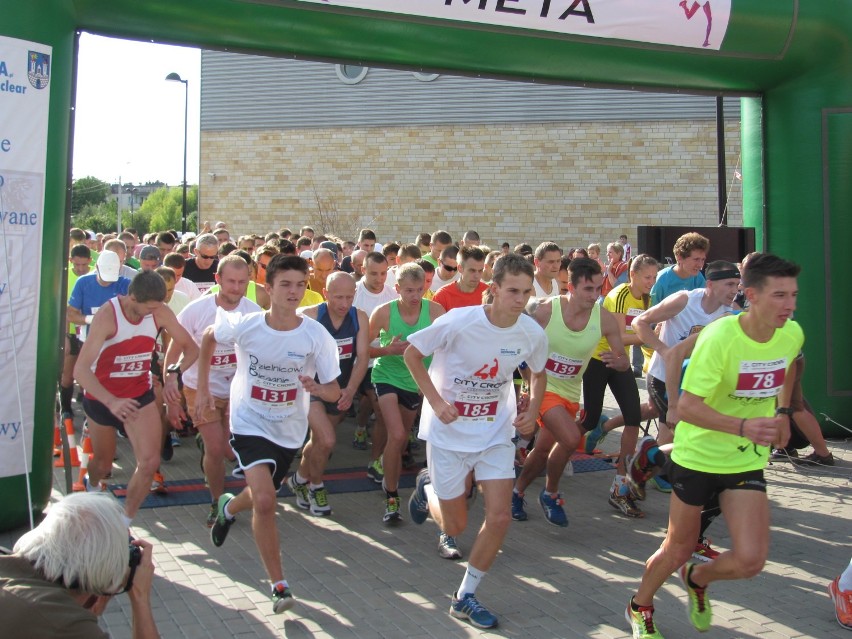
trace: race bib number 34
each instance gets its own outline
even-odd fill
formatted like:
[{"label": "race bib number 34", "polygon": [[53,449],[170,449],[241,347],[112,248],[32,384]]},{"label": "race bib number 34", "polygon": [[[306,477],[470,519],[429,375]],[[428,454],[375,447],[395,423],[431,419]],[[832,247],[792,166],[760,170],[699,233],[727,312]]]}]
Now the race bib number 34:
[{"label": "race bib number 34", "polygon": [[761,398],[774,397],[778,395],[784,383],[788,360],[784,359],[769,361],[741,361],[737,382],[737,386],[734,395],[738,397]]}]

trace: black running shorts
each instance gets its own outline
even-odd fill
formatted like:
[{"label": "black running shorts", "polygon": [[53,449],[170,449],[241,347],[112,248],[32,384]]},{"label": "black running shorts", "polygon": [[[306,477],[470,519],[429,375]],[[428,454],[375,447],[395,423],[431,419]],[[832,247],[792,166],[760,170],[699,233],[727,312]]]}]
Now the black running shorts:
[{"label": "black running shorts", "polygon": [[[101,425],[114,427],[125,435],[124,423],[110,411],[106,405],[94,399],[90,399],[84,396],[83,403],[84,412],[89,419],[95,423]],[[155,398],[153,389],[150,389],[134,399],[138,402],[139,409],[153,402]]]},{"label": "black running shorts", "polygon": [[404,408],[411,411],[418,411],[422,404],[422,396],[418,393],[396,387],[390,384],[382,383],[378,383],[374,385],[377,398],[387,394],[395,394],[400,405]]},{"label": "black running shorts", "polygon": [[276,491],[282,486],[294,457],[299,449],[291,449],[280,446],[261,436],[233,434],[229,441],[236,455],[238,465],[231,474],[236,477],[244,477],[244,470],[262,464],[270,466],[273,484]]},{"label": "black running shorts", "polygon": [[754,490],[766,493],[766,483],[763,470],[759,470],[729,474],[717,474],[687,469],[670,460],[665,469],[668,480],[672,485],[672,489],[679,499],[688,505],[703,507],[708,504],[713,496],[727,490]]}]

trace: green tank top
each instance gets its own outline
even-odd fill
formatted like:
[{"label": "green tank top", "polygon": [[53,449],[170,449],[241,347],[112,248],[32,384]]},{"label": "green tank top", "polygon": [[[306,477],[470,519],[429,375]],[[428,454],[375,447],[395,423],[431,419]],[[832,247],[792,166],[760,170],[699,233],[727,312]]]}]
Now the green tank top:
[{"label": "green tank top", "polygon": [[[376,359],[372,374],[372,383],[385,383],[401,389],[413,392],[419,392],[419,388],[414,381],[401,355],[386,355]],[[403,340],[407,339],[409,335],[430,325],[429,301],[424,299],[421,302],[421,310],[416,325],[410,325],[404,322],[399,313],[397,300],[391,301],[389,311],[389,331],[382,329],[379,337],[381,346],[388,346],[396,335]],[[432,358],[430,356],[424,359],[424,365],[427,369]]]},{"label": "green tank top", "polygon": [[572,331],[565,325],[561,307],[561,297],[551,298],[551,317],[544,331],[548,339],[548,359],[545,367],[547,376],[547,391],[555,393],[571,402],[579,402],[583,374],[594,351],[601,337],[600,304],[594,304],[588,323],[582,331]]}]

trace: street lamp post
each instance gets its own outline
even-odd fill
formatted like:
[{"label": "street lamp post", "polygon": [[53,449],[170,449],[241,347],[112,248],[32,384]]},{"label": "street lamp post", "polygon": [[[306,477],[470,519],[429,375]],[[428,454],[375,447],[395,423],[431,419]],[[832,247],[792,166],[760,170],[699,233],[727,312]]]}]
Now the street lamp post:
[{"label": "street lamp post", "polygon": [[188,81],[181,78],[179,74],[172,72],[166,76],[165,80],[180,82],[185,85],[185,117],[184,140],[183,167],[182,209],[182,232],[184,235],[187,231],[187,148],[188,126]]}]

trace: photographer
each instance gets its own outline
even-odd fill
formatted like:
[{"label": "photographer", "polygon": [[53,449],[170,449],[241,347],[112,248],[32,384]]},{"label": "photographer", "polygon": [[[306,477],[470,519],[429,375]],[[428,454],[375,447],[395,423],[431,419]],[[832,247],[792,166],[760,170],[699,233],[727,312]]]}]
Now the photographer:
[{"label": "photographer", "polygon": [[98,626],[97,619],[114,595],[126,592],[131,602],[134,639],[146,639],[159,637],[151,610],[150,595],[154,570],[151,544],[138,540],[129,540],[122,507],[110,496],[75,492],[52,506],[41,524],[18,540],[11,555],[0,557],[0,615],[4,628],[20,639],[54,637],[69,639],[95,639],[109,636]]}]

